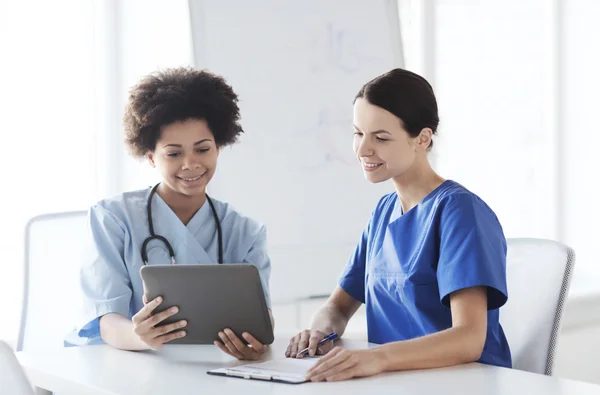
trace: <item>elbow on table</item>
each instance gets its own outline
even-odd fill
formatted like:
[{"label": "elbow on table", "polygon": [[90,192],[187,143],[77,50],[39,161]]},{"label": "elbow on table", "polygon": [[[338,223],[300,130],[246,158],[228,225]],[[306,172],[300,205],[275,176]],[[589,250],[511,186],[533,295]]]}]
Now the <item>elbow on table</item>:
[{"label": "elbow on table", "polygon": [[483,346],[480,347],[472,346],[467,349],[465,354],[463,363],[467,363],[474,362],[478,361],[481,357],[483,352]]},{"label": "elbow on table", "polygon": [[473,330],[469,330],[466,328],[465,339],[465,343],[462,355],[463,359],[462,363],[468,363],[478,361],[481,357],[484,349],[487,333],[487,331]]}]

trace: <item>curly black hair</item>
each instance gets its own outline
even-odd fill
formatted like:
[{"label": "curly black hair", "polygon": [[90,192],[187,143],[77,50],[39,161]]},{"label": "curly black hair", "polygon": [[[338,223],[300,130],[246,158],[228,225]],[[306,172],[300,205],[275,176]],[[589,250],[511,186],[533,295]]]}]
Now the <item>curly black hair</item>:
[{"label": "curly black hair", "polygon": [[181,67],[162,70],[145,76],[130,91],[128,101],[123,119],[126,142],[133,156],[141,157],[154,150],[161,133],[161,128],[175,122],[191,119],[202,119],[206,121],[214,136],[216,145],[220,147],[235,143],[243,130],[239,123],[240,115],[237,95],[223,77],[214,74],[205,70],[200,70],[188,67]]}]

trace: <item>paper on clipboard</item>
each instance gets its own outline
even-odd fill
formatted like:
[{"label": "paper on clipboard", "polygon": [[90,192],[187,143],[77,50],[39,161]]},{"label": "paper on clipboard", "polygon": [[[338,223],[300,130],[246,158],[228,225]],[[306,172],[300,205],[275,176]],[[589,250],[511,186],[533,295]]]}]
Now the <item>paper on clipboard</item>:
[{"label": "paper on clipboard", "polygon": [[224,368],[212,370],[206,373],[251,379],[264,380],[269,380],[297,384],[306,382],[306,374],[311,367],[318,361],[320,357],[306,357],[301,359],[291,358],[284,358],[258,363],[250,364],[229,368]]}]

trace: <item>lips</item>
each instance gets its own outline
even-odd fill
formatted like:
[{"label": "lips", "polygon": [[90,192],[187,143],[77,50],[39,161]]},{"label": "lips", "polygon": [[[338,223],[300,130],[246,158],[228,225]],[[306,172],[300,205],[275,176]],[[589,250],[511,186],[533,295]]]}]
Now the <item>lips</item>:
[{"label": "lips", "polygon": [[384,163],[374,163],[364,162],[362,163],[364,171],[366,171],[370,172],[375,171],[380,168],[383,164]]},{"label": "lips", "polygon": [[206,170],[201,174],[193,174],[182,176],[174,176],[178,179],[189,182],[196,181],[203,177],[204,176],[208,173],[208,170]]},{"label": "lips", "polygon": [[193,177],[176,177],[184,181],[186,181],[190,182],[195,181],[201,178],[203,176],[201,175]]}]

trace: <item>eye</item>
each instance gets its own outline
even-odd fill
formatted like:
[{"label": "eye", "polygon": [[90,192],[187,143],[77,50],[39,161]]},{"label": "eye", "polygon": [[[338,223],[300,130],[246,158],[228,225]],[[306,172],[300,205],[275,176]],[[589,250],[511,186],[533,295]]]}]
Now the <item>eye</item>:
[{"label": "eye", "polygon": [[389,139],[385,139],[378,137],[376,137],[376,140],[381,142],[385,142],[390,140]]},{"label": "eye", "polygon": [[358,136],[362,136],[363,135],[362,132],[355,131],[354,134],[354,135]]},{"label": "eye", "polygon": [[200,148],[196,150],[198,151],[196,152],[203,153],[207,152],[211,149],[209,148]]},{"label": "eye", "polygon": [[173,157],[173,158],[178,156],[181,154],[178,152],[169,152],[171,153],[167,153],[168,158],[169,157]]}]

